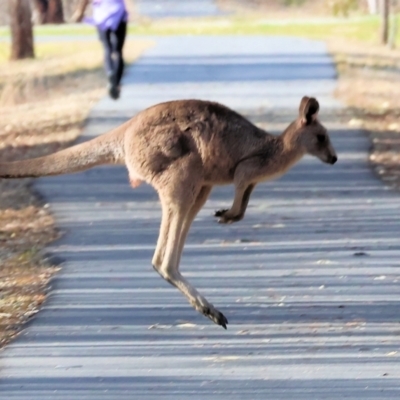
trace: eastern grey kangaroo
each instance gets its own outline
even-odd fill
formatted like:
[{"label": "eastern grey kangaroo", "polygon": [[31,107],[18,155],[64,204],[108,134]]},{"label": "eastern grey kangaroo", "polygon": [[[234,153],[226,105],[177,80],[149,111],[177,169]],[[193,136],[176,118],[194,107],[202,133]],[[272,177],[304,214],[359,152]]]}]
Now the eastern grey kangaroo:
[{"label": "eastern grey kangaroo", "polygon": [[298,116],[279,137],[272,135],[257,127],[233,110],[214,102],[195,100],[172,101],[156,105],[141,112],[119,127],[97,138],[44,157],[9,163],[0,163],[0,177],[9,178],[35,177],[79,172],[101,164],[125,164],[128,170],[131,184],[134,188],[144,182],[152,185],[159,194],[162,210],[162,218],[158,241],[152,262],[154,268],[160,275],[184,294],[195,309],[226,329],[227,319],[192,286],[179,272],[180,259],[186,237],[193,220],[206,201],[214,185],[235,184],[235,197],[230,209],[217,211],[215,215],[220,223],[233,223],[243,218],[253,189],[258,183],[281,176],[307,153],[315,156],[325,163],[333,164],[338,160],[324,126],[318,121],[319,104],[315,98],[303,97],[300,103]]}]

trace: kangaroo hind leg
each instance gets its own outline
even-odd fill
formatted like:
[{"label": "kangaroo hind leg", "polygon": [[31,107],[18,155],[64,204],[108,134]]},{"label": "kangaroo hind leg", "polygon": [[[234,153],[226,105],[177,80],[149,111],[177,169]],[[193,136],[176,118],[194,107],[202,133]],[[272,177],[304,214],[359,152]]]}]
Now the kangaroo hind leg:
[{"label": "kangaroo hind leg", "polygon": [[[152,264],[157,271],[157,267],[161,267],[162,261],[164,256],[170,222],[171,222],[171,211],[168,204],[162,204],[162,218],[157,246],[153,257]],[[190,209],[184,221],[181,234],[179,254],[181,255],[185,244],[185,241],[191,225],[196,216],[205,203],[211,191],[212,187],[210,186],[203,186],[200,191],[193,205]]]},{"label": "kangaroo hind leg", "polygon": [[195,201],[186,218],[182,229],[180,245],[181,246],[180,251],[181,256],[183,251],[183,250],[186,239],[192,223],[198,213],[204,205],[208,198],[212,188],[211,186],[203,186],[200,191]]},{"label": "kangaroo hind leg", "polygon": [[[226,329],[227,320],[223,314],[219,311],[186,280],[179,271],[179,264],[185,238],[191,223],[198,211],[204,203],[210,190],[205,190],[200,187],[194,187],[193,178],[191,182],[179,182],[179,198],[171,198],[170,194],[165,189],[159,192],[162,205],[163,214],[159,240],[153,261],[158,262],[153,266],[162,277],[182,292],[189,302],[196,310],[209,318],[215,323],[222,326]],[[178,187],[174,186],[175,192]]]}]

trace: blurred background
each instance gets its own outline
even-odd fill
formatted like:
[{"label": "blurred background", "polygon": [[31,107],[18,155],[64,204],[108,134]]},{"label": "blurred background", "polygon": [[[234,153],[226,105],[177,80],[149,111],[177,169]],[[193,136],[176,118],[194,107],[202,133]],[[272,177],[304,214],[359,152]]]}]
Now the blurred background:
[{"label": "blurred background", "polygon": [[[130,17],[127,40],[124,50],[126,62],[132,63],[154,44],[151,36],[188,35],[271,35],[303,37],[323,41],[336,64],[338,79],[336,97],[348,107],[342,118],[345,124],[366,129],[371,138],[371,150],[370,159],[379,176],[392,186],[399,186],[400,123],[399,77],[400,63],[398,16],[400,5],[396,0],[198,0],[193,1],[165,0],[126,0]],[[37,156],[53,152],[72,143],[80,134],[90,109],[107,93],[102,49],[94,27],[89,24],[69,23],[79,0],[7,0],[0,2],[0,161],[8,161]],[[39,250],[59,236],[48,208],[30,186],[31,180],[0,181],[0,257],[2,261],[0,272],[2,295],[0,306],[0,343],[4,344],[14,335],[21,323],[33,315],[45,298],[45,286],[57,269],[43,261]]]}]

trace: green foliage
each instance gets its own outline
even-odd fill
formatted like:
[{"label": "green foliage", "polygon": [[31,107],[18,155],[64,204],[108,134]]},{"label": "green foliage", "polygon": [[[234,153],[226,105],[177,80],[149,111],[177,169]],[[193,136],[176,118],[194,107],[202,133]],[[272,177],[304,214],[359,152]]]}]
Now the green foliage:
[{"label": "green foliage", "polygon": [[303,4],[307,0],[283,0],[284,5],[287,6],[299,6]]},{"label": "green foliage", "polygon": [[359,0],[327,0],[327,4],[331,11],[335,16],[345,16],[347,17],[351,11],[357,10],[359,7]]}]

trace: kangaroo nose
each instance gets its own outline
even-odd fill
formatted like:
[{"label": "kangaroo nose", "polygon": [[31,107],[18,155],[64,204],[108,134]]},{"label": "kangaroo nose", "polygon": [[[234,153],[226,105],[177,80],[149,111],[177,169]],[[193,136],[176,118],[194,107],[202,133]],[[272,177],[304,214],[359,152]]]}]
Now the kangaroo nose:
[{"label": "kangaroo nose", "polygon": [[337,156],[332,156],[330,160],[330,164],[332,164],[332,165],[336,163],[338,159]]}]

